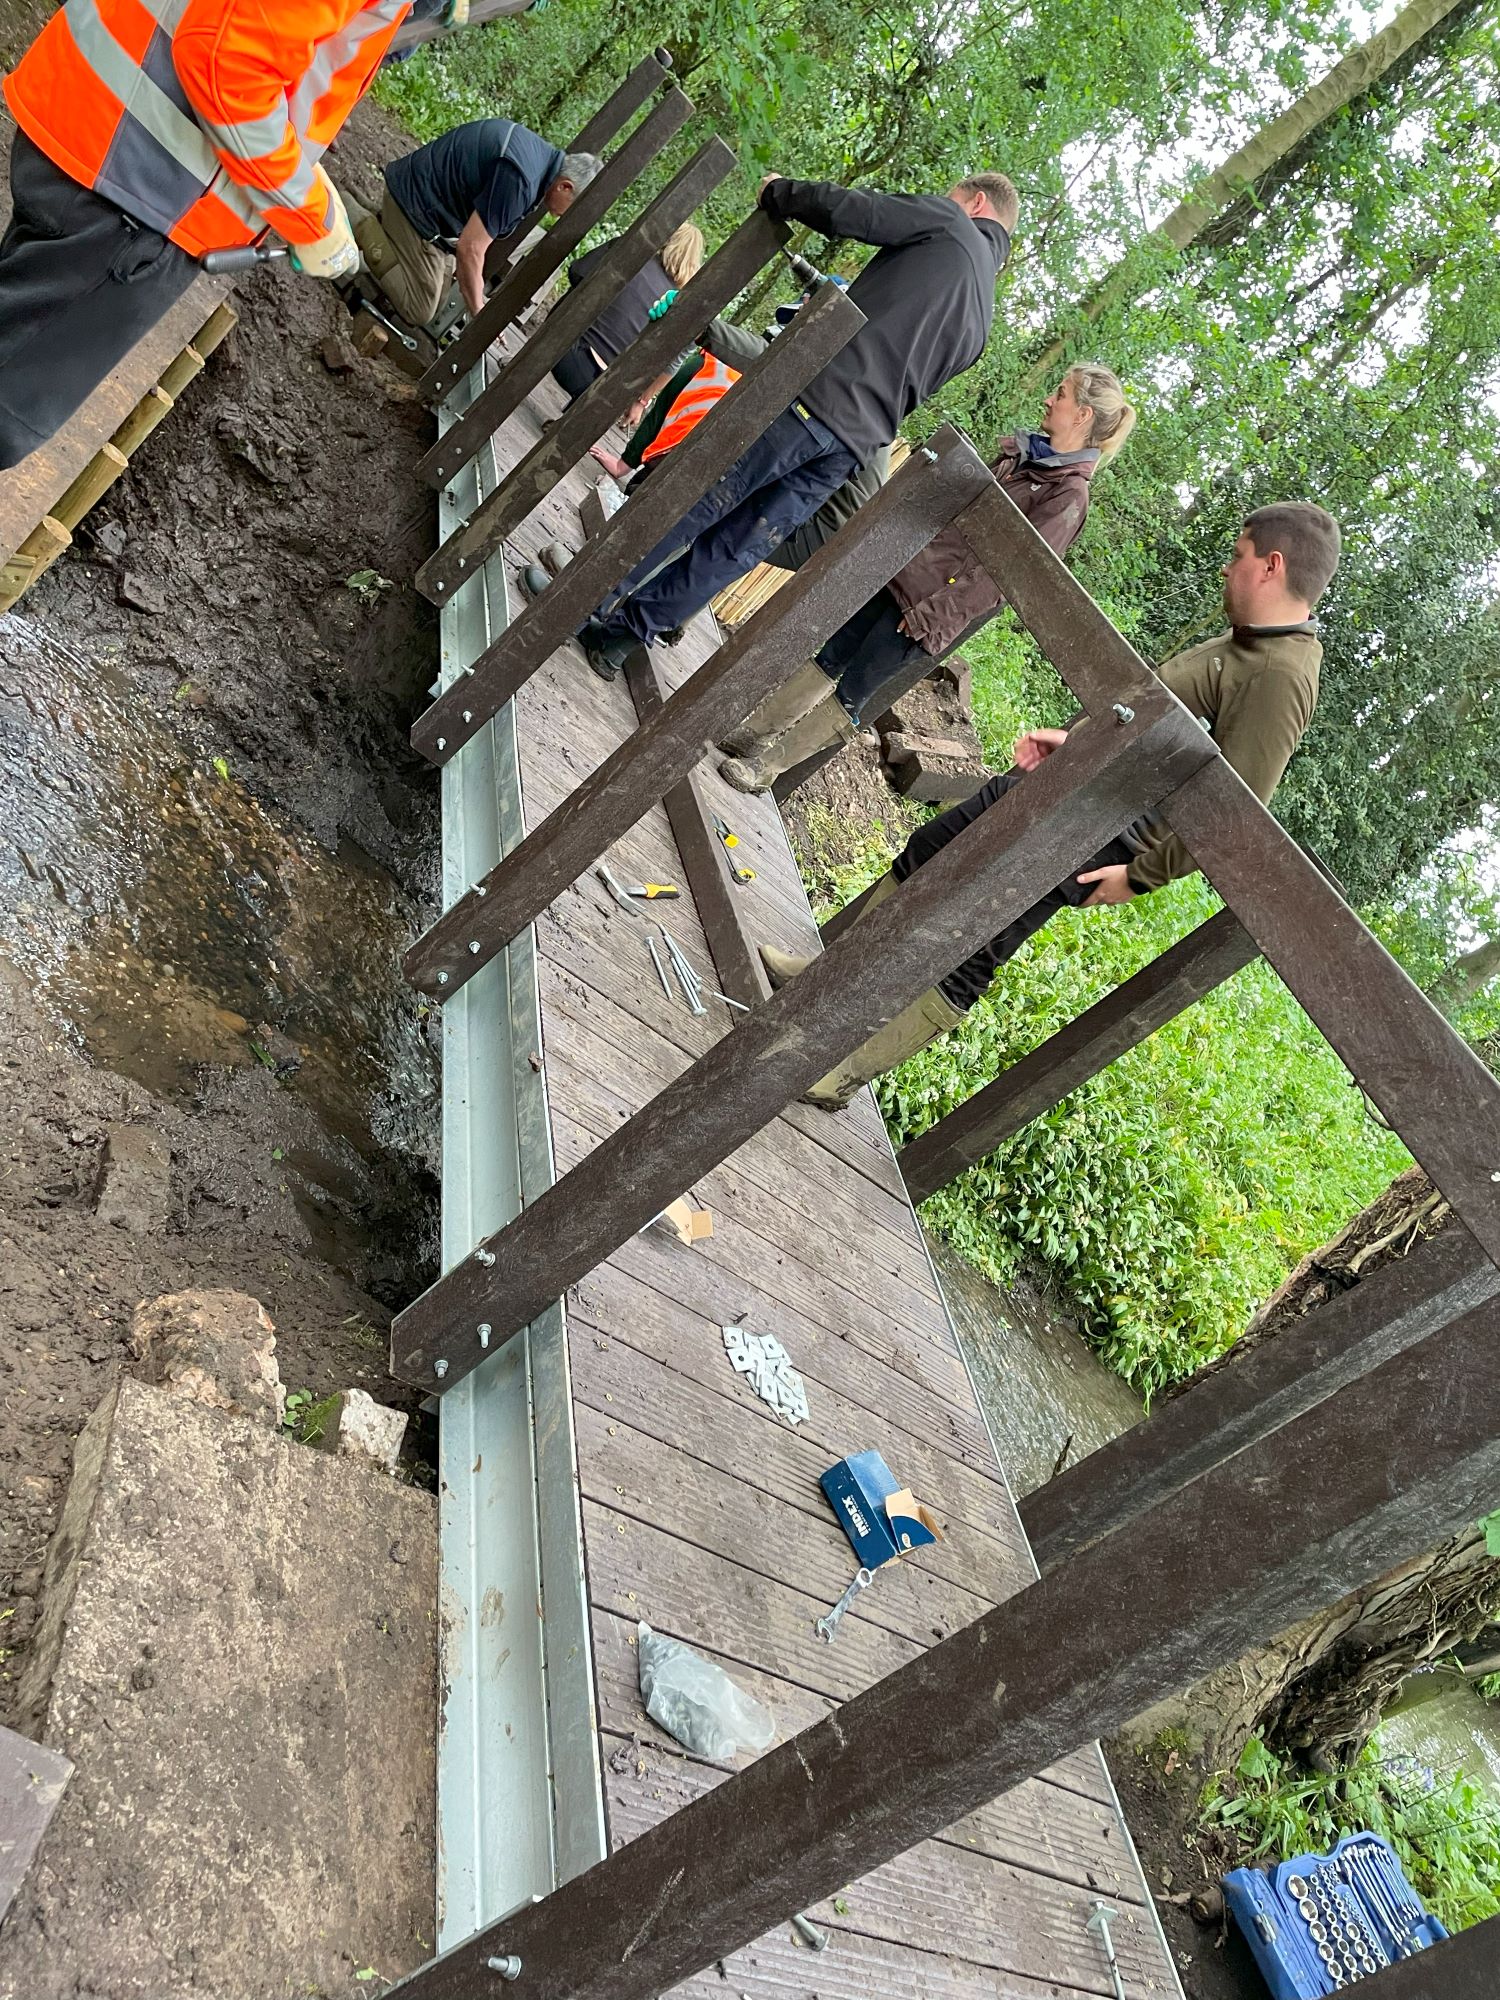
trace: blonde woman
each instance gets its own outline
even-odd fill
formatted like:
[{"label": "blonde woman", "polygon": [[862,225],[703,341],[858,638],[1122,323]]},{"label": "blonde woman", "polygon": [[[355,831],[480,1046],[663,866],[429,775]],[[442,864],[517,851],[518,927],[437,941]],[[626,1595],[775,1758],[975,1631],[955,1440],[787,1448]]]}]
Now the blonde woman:
[{"label": "blonde woman", "polygon": [[[820,751],[850,741],[863,718],[879,715],[890,702],[883,694],[899,679],[909,683],[920,658],[938,659],[1003,602],[1003,595],[955,528],[949,526],[828,640],[817,657],[774,693],[721,746],[728,754],[719,771],[731,785],[745,792],[765,791],[778,777]],[[1088,517],[1093,473],[1122,447],[1136,419],[1115,372],[1099,363],[1076,363],[1044,404],[1042,430],[1002,438],[990,469],[1006,493],[1060,558],[1072,546]]]},{"label": "blonde woman", "polygon": [[[551,374],[573,401],[643,332],[655,310],[667,303],[700,269],[704,259],[704,238],[695,224],[685,222],[668,238],[661,251],[623,284],[585,334],[562,356]],[[571,286],[585,281],[610,245],[605,242],[575,261],[568,270]]]}]

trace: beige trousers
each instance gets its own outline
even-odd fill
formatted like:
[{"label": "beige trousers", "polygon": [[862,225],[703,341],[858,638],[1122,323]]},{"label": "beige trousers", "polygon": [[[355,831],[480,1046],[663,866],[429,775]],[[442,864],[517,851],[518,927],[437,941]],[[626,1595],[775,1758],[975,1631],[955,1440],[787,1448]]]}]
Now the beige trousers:
[{"label": "beige trousers", "polygon": [[438,311],[452,275],[454,260],[442,246],[428,241],[419,234],[388,190],[378,215],[368,214],[355,224],[353,232],[368,269],[400,318],[417,327],[425,326]]}]

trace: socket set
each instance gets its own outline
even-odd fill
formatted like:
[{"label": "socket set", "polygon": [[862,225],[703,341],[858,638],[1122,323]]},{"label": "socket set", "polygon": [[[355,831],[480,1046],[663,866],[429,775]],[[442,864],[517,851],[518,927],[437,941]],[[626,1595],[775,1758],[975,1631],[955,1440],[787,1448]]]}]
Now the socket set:
[{"label": "socket set", "polygon": [[1424,1910],[1391,1846],[1372,1832],[1357,1832],[1343,1837],[1326,1856],[1302,1855],[1274,1867],[1236,1869],[1222,1879],[1226,1904],[1250,1946],[1275,2000],[1322,2000],[1448,1937],[1443,1924]]}]

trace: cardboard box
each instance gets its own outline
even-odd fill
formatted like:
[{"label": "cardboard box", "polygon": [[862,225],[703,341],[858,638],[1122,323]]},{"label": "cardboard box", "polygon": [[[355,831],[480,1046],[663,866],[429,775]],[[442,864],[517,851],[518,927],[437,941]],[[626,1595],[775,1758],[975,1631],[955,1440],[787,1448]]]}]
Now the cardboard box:
[{"label": "cardboard box", "polygon": [[900,1486],[879,1451],[867,1450],[840,1459],[821,1476],[820,1483],[862,1566],[872,1570],[917,1548],[943,1539],[932,1513],[905,1488]]}]

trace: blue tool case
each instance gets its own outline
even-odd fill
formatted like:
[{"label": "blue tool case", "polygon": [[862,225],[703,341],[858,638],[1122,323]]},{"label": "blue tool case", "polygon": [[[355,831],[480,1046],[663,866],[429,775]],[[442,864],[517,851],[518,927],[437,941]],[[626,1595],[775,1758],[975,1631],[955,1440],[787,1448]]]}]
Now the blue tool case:
[{"label": "blue tool case", "polygon": [[1444,1925],[1424,1910],[1392,1847],[1373,1832],[1355,1832],[1343,1837],[1327,1855],[1301,1855],[1269,1869],[1242,1867],[1223,1877],[1225,1902],[1250,1946],[1274,2000],[1320,2000],[1448,1937]]}]

